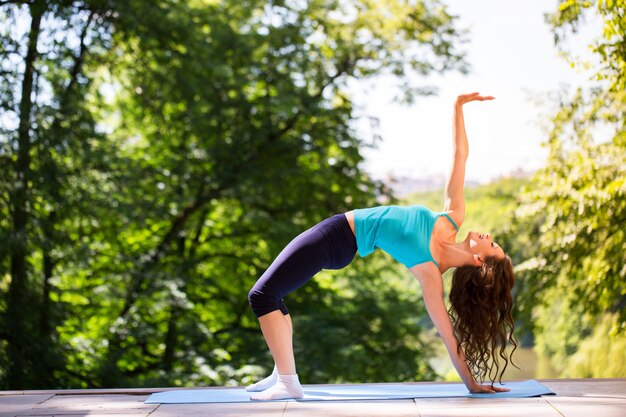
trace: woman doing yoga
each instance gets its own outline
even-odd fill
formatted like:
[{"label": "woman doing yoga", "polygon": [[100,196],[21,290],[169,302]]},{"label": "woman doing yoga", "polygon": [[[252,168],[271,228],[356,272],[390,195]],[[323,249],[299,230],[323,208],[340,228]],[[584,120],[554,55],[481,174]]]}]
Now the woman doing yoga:
[{"label": "woman doing yoga", "polygon": [[[407,267],[420,283],[427,311],[444,343],[454,366],[469,391],[473,393],[490,393],[509,390],[492,385],[495,378],[501,377],[509,361],[505,351],[507,343],[517,347],[513,334],[512,303],[511,292],[514,282],[511,260],[489,234],[470,231],[464,240],[457,242],[456,236],[465,216],[463,191],[468,144],[464,123],[463,105],[473,101],[493,100],[494,97],[473,93],[458,96],[454,106],[453,141],[453,163],[446,185],[443,212],[434,212],[423,206],[386,206],[358,209],[330,217],[302,233],[289,243],[249,292],[249,302],[260,323],[261,330],[275,362],[274,372],[262,381],[247,387],[247,391],[260,391],[251,395],[252,400],[271,400],[303,397],[303,391],[297,376],[292,344],[293,331],[291,318],[283,300],[286,295],[300,287],[322,269],[341,269],[349,264],[357,251],[364,257],[379,247]],[[450,311],[445,308],[442,273],[455,267],[450,294]],[[504,359],[504,368],[497,362],[498,357]],[[491,380],[491,384],[478,383],[486,378]]]}]

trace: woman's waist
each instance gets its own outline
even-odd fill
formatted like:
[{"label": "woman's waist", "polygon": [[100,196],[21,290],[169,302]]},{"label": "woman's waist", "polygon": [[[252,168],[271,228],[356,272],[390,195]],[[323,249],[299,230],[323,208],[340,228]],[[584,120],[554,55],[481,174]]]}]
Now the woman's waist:
[{"label": "woman's waist", "polygon": [[355,227],[354,214],[354,210],[353,212],[352,210],[345,213],[344,214],[347,220],[351,230],[354,235],[356,236]]}]

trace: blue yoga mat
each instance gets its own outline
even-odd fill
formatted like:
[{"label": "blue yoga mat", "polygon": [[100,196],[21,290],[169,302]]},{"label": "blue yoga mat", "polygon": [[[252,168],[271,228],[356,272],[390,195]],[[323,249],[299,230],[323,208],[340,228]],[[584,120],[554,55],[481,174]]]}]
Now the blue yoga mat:
[{"label": "blue yoga mat", "polygon": [[[528,380],[495,385],[508,387],[512,391],[492,394],[470,394],[464,384],[458,383],[414,384],[375,384],[304,386],[304,398],[296,400],[277,400],[280,401],[323,401],[356,400],[404,399],[421,398],[450,398],[459,397],[482,398],[512,398],[535,397],[543,395],[555,395],[552,391],[535,380]],[[231,403],[252,402],[249,397],[251,393],[242,388],[208,388],[210,389],[177,390],[161,392],[152,394],[144,403],[150,404],[161,403],[165,404],[180,403]]]}]

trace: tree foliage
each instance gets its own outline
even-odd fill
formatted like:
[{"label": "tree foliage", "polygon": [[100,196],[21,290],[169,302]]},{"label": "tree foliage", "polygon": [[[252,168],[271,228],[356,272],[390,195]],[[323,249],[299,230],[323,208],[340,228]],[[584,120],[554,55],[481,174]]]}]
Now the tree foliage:
[{"label": "tree foliage", "polygon": [[[0,385],[5,388],[94,387],[244,383],[270,366],[256,321],[245,302],[248,289],[289,239],[303,229],[335,212],[372,204],[381,187],[361,170],[361,147],[372,145],[372,138],[360,137],[352,127],[359,116],[346,89],[349,80],[388,73],[396,76],[405,100],[432,91],[412,75],[467,69],[457,46],[462,40],[452,18],[439,2],[406,0],[200,1],[29,0],[0,2],[0,73],[0,159],[6,168],[0,174],[0,313]],[[288,301],[304,334],[296,343],[303,355],[317,359],[303,369],[304,376],[322,382],[330,380],[390,380],[429,378],[433,376],[423,357],[428,348],[419,339],[420,326],[414,320],[421,306],[392,287],[379,292],[375,275],[383,267],[375,257],[368,268],[358,265],[327,287],[314,283]],[[337,356],[343,362],[322,364],[339,342],[346,345]],[[329,313],[311,299],[334,308]],[[379,352],[395,352],[382,358]]]},{"label": "tree foliage", "polygon": [[[527,321],[534,318],[538,349],[554,358],[554,362],[570,376],[618,376],[598,367],[570,366],[569,361],[579,362],[583,351],[589,353],[590,346],[589,337],[598,339],[597,329],[610,329],[603,337],[622,344],[626,327],[626,133],[625,127],[626,92],[626,6],[620,1],[603,0],[596,2],[569,0],[561,3],[557,12],[546,17],[552,27],[559,47],[575,33],[587,13],[597,13],[604,25],[603,35],[590,46],[597,63],[582,63],[575,57],[570,57],[573,66],[584,65],[594,67],[596,86],[588,91],[578,90],[569,97],[563,95],[558,110],[552,118],[547,143],[549,158],[546,167],[537,173],[517,212],[519,233],[530,235],[533,252],[519,267],[523,289],[520,298],[525,308]],[[613,349],[612,360],[624,362],[624,352]],[[608,140],[600,142],[595,138],[609,131]]]}]

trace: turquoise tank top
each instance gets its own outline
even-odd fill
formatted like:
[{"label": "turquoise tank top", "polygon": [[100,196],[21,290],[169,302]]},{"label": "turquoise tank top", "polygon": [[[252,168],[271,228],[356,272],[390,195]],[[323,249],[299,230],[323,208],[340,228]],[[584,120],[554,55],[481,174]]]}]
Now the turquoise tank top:
[{"label": "turquoise tank top", "polygon": [[442,216],[446,216],[458,232],[458,227],[448,214],[440,212],[434,212],[421,205],[411,206],[381,206],[354,210],[354,216],[356,240],[359,254],[363,257],[368,255],[378,248],[382,249],[395,259],[409,268],[421,263],[432,262],[439,267],[430,252],[430,243],[432,231],[436,220]]}]

